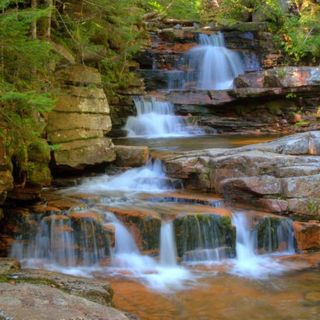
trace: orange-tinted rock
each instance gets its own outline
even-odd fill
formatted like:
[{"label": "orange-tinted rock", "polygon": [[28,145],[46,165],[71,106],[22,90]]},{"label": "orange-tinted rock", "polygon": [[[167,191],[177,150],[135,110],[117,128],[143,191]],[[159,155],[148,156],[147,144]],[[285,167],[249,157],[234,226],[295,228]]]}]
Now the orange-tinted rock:
[{"label": "orange-tinted rock", "polygon": [[295,235],[297,241],[297,245],[299,250],[303,250],[320,249],[320,223],[318,222],[298,222],[296,221],[293,223]]},{"label": "orange-tinted rock", "polygon": [[67,221],[69,220],[68,216],[59,214],[53,214],[55,215],[51,215],[44,218],[43,220],[48,222],[51,221],[51,222],[54,221]]},{"label": "orange-tinted rock", "polygon": [[121,208],[104,206],[107,210],[121,217],[128,217],[126,218],[134,217],[138,217],[142,219],[147,218],[153,218],[160,219],[159,215],[154,211],[150,210],[134,209]]},{"label": "orange-tinted rock", "polygon": [[53,200],[48,202],[48,206],[56,207],[62,210],[68,210],[72,208],[81,208],[85,207],[85,204],[82,202],[78,200],[69,198],[59,198],[61,199]]},{"label": "orange-tinted rock", "polygon": [[93,194],[77,193],[75,194],[71,194],[70,197],[73,198],[83,201],[88,202],[98,202],[100,200],[100,196]]},{"label": "orange-tinted rock", "polygon": [[85,212],[79,211],[81,212],[72,212],[72,213],[68,215],[71,219],[75,219],[79,220],[84,219],[88,219],[97,220],[97,221],[101,220],[99,215],[98,213],[94,211],[90,212],[91,211]]},{"label": "orange-tinted rock", "polygon": [[31,211],[34,213],[57,213],[61,211],[59,208],[51,206],[48,206],[44,204],[39,204],[32,206]]},{"label": "orange-tinted rock", "polygon": [[115,145],[116,159],[116,165],[122,167],[139,167],[144,165],[148,162],[149,158],[149,151],[148,147],[144,146],[129,146],[117,145],[116,147]]}]

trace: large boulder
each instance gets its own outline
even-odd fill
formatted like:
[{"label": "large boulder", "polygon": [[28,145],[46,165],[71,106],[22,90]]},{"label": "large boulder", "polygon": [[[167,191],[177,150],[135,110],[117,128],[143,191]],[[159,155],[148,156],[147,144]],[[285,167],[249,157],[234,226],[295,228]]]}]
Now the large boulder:
[{"label": "large boulder", "polygon": [[55,164],[59,167],[63,166],[64,168],[81,169],[88,165],[94,165],[115,160],[115,154],[111,140],[104,137],[112,128],[109,105],[105,94],[102,88],[101,76],[98,70],[81,65],[73,65],[56,72],[56,79],[60,82],[61,86],[60,94],[57,100],[54,110],[49,114],[47,127],[48,139],[52,144],[57,145],[54,152]]},{"label": "large boulder", "polygon": [[301,250],[320,249],[320,224],[316,222],[294,222],[293,226],[294,226],[295,237],[296,237],[297,242],[297,246],[299,250]]},{"label": "large boulder", "polygon": [[150,156],[148,147],[142,146],[133,146],[117,145],[116,147],[115,145],[116,159],[116,165],[122,167],[139,167],[145,165],[148,161]]},{"label": "large boulder", "polygon": [[123,313],[113,308],[96,303],[81,297],[72,295],[56,288],[41,284],[21,283],[16,284],[12,283],[0,283],[0,290],[2,294],[0,296],[0,306],[1,312],[0,317],[7,319],[24,320],[26,319],[41,320],[45,319],[50,320],[63,319],[67,320],[78,319],[105,320],[128,320],[129,318]]},{"label": "large boulder", "polygon": [[194,188],[206,191],[212,191],[224,194],[227,199],[276,213],[291,213],[304,216],[309,219],[319,219],[320,209],[320,151],[319,147],[320,139],[320,132],[316,131],[285,137],[271,142],[232,149],[211,149],[194,152],[187,152],[164,156],[163,159],[168,175],[174,178],[182,179],[186,188]]},{"label": "large boulder", "polygon": [[277,87],[284,88],[293,88],[311,86],[318,86],[320,82],[320,67],[277,67],[272,69],[258,72],[241,75],[235,79],[235,84],[237,88],[251,87],[252,88],[273,88]]}]

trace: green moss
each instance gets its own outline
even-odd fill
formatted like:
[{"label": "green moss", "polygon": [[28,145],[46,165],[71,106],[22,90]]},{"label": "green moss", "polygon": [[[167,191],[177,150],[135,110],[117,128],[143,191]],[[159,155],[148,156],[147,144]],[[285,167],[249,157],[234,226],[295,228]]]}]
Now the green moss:
[{"label": "green moss", "polygon": [[45,139],[40,139],[40,138],[35,141],[29,145],[28,150],[28,157],[29,161],[33,162],[48,163],[50,160],[50,147]]},{"label": "green moss", "polygon": [[27,168],[27,178],[28,182],[34,185],[38,185],[42,186],[47,185],[45,186],[50,185],[51,181],[51,173],[49,167],[48,169],[48,164],[44,163],[28,163]]},{"label": "green moss", "polygon": [[179,256],[182,257],[185,252],[197,249],[211,249],[221,247],[228,247],[230,250],[230,255],[234,255],[235,251],[235,238],[236,240],[235,228],[232,226],[231,217],[223,217],[218,215],[206,214],[196,214],[194,215],[189,215],[175,220],[174,223],[176,237],[177,251]]}]

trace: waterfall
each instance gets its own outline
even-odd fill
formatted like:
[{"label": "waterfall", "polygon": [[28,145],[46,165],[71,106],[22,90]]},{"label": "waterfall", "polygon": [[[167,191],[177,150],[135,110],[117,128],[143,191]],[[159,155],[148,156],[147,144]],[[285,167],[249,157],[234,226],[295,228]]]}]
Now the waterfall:
[{"label": "waterfall", "polygon": [[128,274],[137,278],[149,287],[157,291],[166,292],[181,290],[184,288],[187,281],[192,281],[192,277],[191,273],[176,264],[176,252],[173,229],[172,223],[162,223],[161,230],[161,236],[160,263],[152,257],[141,254],[138,248],[134,238],[127,228],[111,213],[107,213],[107,219],[111,220],[115,227],[115,248],[112,257],[112,273],[121,275]]},{"label": "waterfall", "polygon": [[223,34],[219,32],[219,33],[213,35],[199,34],[199,43],[200,45],[190,50],[188,54],[189,65],[188,82],[196,82],[197,89],[204,90],[221,90],[233,88],[233,81],[238,75],[244,73],[244,66],[240,56],[237,52],[227,49],[225,46]]},{"label": "waterfall", "polygon": [[254,233],[250,230],[249,226],[249,222],[244,214],[238,214],[233,215],[232,221],[236,228],[236,251],[237,259],[240,264],[244,264],[250,261],[256,256],[255,251],[255,240]]},{"label": "waterfall", "polygon": [[175,237],[172,222],[162,222],[161,228],[160,245],[160,264],[166,266],[175,266],[177,265],[176,261],[177,257],[176,248]]},{"label": "waterfall", "polygon": [[162,164],[160,160],[154,160],[156,161],[151,161],[146,165],[142,167],[130,169],[118,175],[102,175],[97,177],[85,179],[79,187],[73,188],[76,192],[82,192],[91,193],[111,191],[134,192],[141,192],[156,193],[173,190],[175,186],[175,182],[168,178],[164,172]]},{"label": "waterfall", "polygon": [[191,216],[191,215],[180,218],[175,221],[177,232],[178,251],[184,262],[193,264],[218,262],[234,255],[234,246],[232,242],[234,231],[229,217],[223,217],[215,215],[201,215]]},{"label": "waterfall", "polygon": [[[254,278],[265,278],[273,274],[278,274],[283,272],[286,270],[285,266],[271,256],[273,255],[258,255],[259,239],[259,229],[250,227],[250,222],[245,214],[237,212],[233,215],[232,220],[233,223],[236,228],[236,257],[234,265],[231,272],[237,275]],[[294,243],[293,234],[285,231],[290,230],[290,220],[286,219],[286,223],[281,221],[276,233],[278,235],[277,242],[281,241],[286,242],[288,251],[293,250],[294,253]],[[267,247],[267,251],[272,250],[273,246],[271,238],[272,230],[269,218],[265,218],[260,225],[264,225],[265,234],[267,234],[267,242],[263,244]]]},{"label": "waterfall", "polygon": [[[85,216],[81,219],[81,212],[74,219],[66,215],[53,215],[37,217],[37,215],[32,216],[28,226],[14,244],[11,249],[11,256],[19,260],[28,267],[34,267],[45,266],[50,269],[66,269],[76,267],[91,267],[98,264],[109,255],[109,239],[99,222]],[[36,222],[36,229],[32,221]]]},{"label": "waterfall", "polygon": [[257,250],[261,251],[265,253],[286,253],[291,254],[295,252],[294,240],[294,232],[292,222],[290,219],[282,219],[271,217],[267,217],[263,218],[254,229],[254,233],[256,237],[257,246]]},{"label": "waterfall", "polygon": [[135,97],[134,102],[137,112],[137,116],[132,116],[128,117],[127,122],[124,128],[127,132],[128,137],[160,138],[169,137],[190,136],[192,133],[187,127],[183,120],[174,114],[174,106],[168,102],[156,100],[155,98],[145,99],[142,97]]}]

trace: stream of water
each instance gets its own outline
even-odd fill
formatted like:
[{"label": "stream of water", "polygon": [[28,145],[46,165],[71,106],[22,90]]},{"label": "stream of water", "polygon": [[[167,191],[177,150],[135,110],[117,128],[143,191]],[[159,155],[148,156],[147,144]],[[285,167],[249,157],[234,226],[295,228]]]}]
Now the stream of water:
[{"label": "stream of water", "polygon": [[[146,320],[169,320],[214,319],[219,320],[264,319],[281,320],[285,319],[316,320],[320,309],[319,274],[311,271],[295,272],[307,266],[287,259],[295,254],[295,237],[292,222],[289,218],[276,216],[262,212],[240,210],[226,206],[223,199],[217,195],[189,193],[183,190],[181,182],[167,177],[160,160],[151,160],[145,166],[124,171],[114,175],[104,175],[84,179],[79,186],[58,191],[59,196],[73,199],[79,197],[87,204],[87,210],[81,207],[56,213],[49,212],[31,215],[22,222],[21,233],[12,247],[11,255],[21,261],[24,266],[58,271],[70,274],[92,277],[110,281],[115,289],[115,305]],[[271,137],[198,137],[203,131],[188,126],[181,117],[175,116],[173,106],[167,102],[136,97],[134,101],[138,116],[129,117],[125,127],[129,139],[117,141],[123,144],[148,144],[153,151],[194,150],[212,147],[226,148],[269,140]],[[225,48],[222,34],[212,35],[200,35],[200,45],[189,52],[189,67],[192,71],[192,76],[197,88],[207,90],[218,90],[231,88],[235,77],[244,71],[238,54]],[[94,201],[89,202],[93,194]],[[298,274],[293,280],[292,274]]]}]

